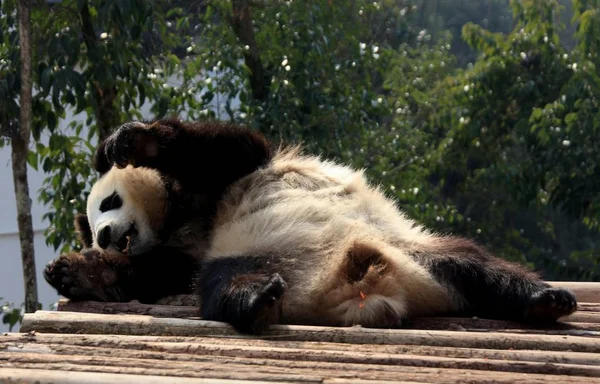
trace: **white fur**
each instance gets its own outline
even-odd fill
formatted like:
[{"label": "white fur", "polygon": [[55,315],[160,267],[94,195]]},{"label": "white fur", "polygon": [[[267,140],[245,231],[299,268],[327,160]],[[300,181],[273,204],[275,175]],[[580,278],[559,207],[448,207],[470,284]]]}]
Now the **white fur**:
[{"label": "white fur", "polygon": [[[259,170],[233,185],[228,195],[224,198],[218,214],[211,244],[207,254],[209,258],[240,255],[267,255],[278,254],[286,258],[295,258],[290,271],[284,271],[290,287],[284,301],[284,316],[288,321],[347,325],[356,324],[384,326],[380,315],[387,304],[399,317],[448,309],[452,304],[447,292],[423,267],[417,264],[406,252],[414,246],[432,243],[436,238],[401,213],[392,201],[384,196],[379,190],[368,185],[362,172],[309,156],[301,156],[295,149],[278,153],[269,167]],[[382,253],[389,267],[382,275],[366,276],[361,282],[350,282],[339,272],[348,253],[356,244],[367,245]]]},{"label": "white fur", "polygon": [[[110,226],[115,236],[127,231],[132,223],[135,223],[138,233],[132,244],[133,250],[142,253],[148,250],[157,243],[156,234],[160,227],[167,209],[167,195],[163,184],[157,171],[145,168],[135,168],[129,166],[123,169],[114,167],[96,182],[90,192],[87,203],[87,214],[92,232],[93,247],[100,249],[97,239],[98,233],[106,226]],[[100,206],[103,200],[116,191],[124,203],[120,208],[104,212],[100,212]],[[114,252],[120,251],[111,246],[107,251]]]},{"label": "white fur", "polygon": [[[194,249],[198,257],[215,258],[231,256],[276,256],[281,262],[280,271],[289,287],[283,299],[283,322],[332,325],[396,326],[402,317],[432,313],[452,308],[454,302],[447,289],[438,283],[425,268],[417,263],[410,254],[411,249],[425,249],[436,241],[436,237],[406,217],[380,190],[369,185],[362,172],[314,157],[300,155],[298,149],[280,150],[268,166],[260,169],[231,185],[218,207],[211,236],[207,245],[204,233],[191,238],[198,246]],[[165,220],[166,193],[156,171],[129,167],[123,170],[113,168],[94,186],[88,201],[88,214],[97,246],[96,233],[104,224],[117,225],[134,220],[140,231],[140,243],[149,246],[155,245],[157,225]],[[376,265],[372,265],[358,281],[350,279],[346,266],[352,253],[376,252],[383,259]],[[116,189],[123,199],[123,207],[113,212],[100,213],[98,208],[103,199]],[[195,223],[186,223],[186,227],[175,230],[175,237],[188,236],[182,243],[190,243],[190,231]],[[177,244],[178,239],[170,239],[169,244]]]}]

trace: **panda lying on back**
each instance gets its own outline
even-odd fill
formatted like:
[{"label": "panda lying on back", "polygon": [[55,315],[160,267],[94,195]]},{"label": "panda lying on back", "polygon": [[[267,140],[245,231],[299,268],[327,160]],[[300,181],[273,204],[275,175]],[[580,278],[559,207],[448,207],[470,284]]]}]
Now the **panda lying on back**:
[{"label": "panda lying on back", "polygon": [[109,301],[153,301],[164,295],[192,292],[193,281],[201,298],[201,316],[206,319],[229,322],[241,332],[259,332],[270,324],[279,323],[339,326],[396,327],[409,317],[442,314],[464,315],[538,323],[555,320],[576,310],[576,298],[566,290],[548,287],[537,275],[514,263],[495,258],[469,240],[432,234],[405,217],[379,190],[368,185],[362,172],[301,154],[297,147],[272,151],[267,141],[259,134],[243,127],[221,123],[185,123],[174,120],[160,120],[148,123],[128,122],[98,147],[94,166],[101,176],[88,197],[87,215],[78,215],[76,225],[85,251],[62,255],[46,267],[45,279],[67,298]]}]

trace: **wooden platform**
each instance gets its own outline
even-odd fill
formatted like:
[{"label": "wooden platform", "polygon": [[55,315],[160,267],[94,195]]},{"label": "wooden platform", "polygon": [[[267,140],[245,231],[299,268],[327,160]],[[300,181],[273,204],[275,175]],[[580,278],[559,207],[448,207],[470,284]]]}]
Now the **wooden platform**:
[{"label": "wooden platform", "polygon": [[19,333],[6,333],[0,336],[0,383],[229,383],[252,382],[367,383],[397,382],[408,383],[600,383],[600,283],[553,283],[573,289],[580,301],[579,311],[558,324],[545,329],[529,329],[520,324],[482,319],[432,318],[417,319],[409,325],[410,329],[378,330],[358,327],[342,328],[295,326],[276,326],[260,337],[241,336],[225,324],[200,320],[190,297],[174,305],[146,305],[135,303],[60,302],[58,311],[41,311],[26,315]]}]

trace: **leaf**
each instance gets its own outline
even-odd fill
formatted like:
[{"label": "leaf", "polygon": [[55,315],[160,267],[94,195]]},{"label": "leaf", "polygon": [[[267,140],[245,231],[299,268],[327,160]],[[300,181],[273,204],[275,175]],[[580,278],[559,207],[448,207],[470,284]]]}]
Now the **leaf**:
[{"label": "leaf", "polygon": [[50,90],[51,83],[52,77],[52,72],[50,68],[45,68],[42,73],[40,81],[40,84],[43,91],[47,95]]},{"label": "leaf", "polygon": [[30,150],[29,152],[28,150],[27,161],[28,163],[31,167],[37,171],[38,169],[38,154],[35,152]]}]

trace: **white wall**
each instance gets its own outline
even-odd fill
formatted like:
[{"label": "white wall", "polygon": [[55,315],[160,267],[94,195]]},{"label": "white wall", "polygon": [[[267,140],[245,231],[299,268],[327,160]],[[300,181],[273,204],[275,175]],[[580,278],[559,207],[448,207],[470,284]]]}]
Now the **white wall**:
[{"label": "white wall", "polygon": [[[0,297],[5,298],[0,302],[0,306],[6,301],[13,302],[18,308],[24,301],[24,292],[20,246],[18,234],[17,214],[11,163],[11,149],[9,145],[0,149],[0,213],[0,263]],[[42,187],[43,181],[46,176],[41,169],[38,171],[28,166],[28,178],[30,194],[32,201],[32,217],[34,233],[34,247],[39,300],[44,309],[48,309],[50,305],[56,302],[59,297],[55,290],[48,285],[43,277],[42,272],[46,264],[57,256],[52,246],[47,246],[45,242],[44,231],[48,226],[48,221],[42,221],[42,216],[49,210],[38,201],[38,192]],[[75,119],[84,119],[80,116],[74,117],[67,113],[67,119],[61,122],[59,129],[65,130],[69,122]],[[8,327],[0,323],[0,331],[6,331]],[[87,135],[87,132],[82,132],[82,135]]]}]

